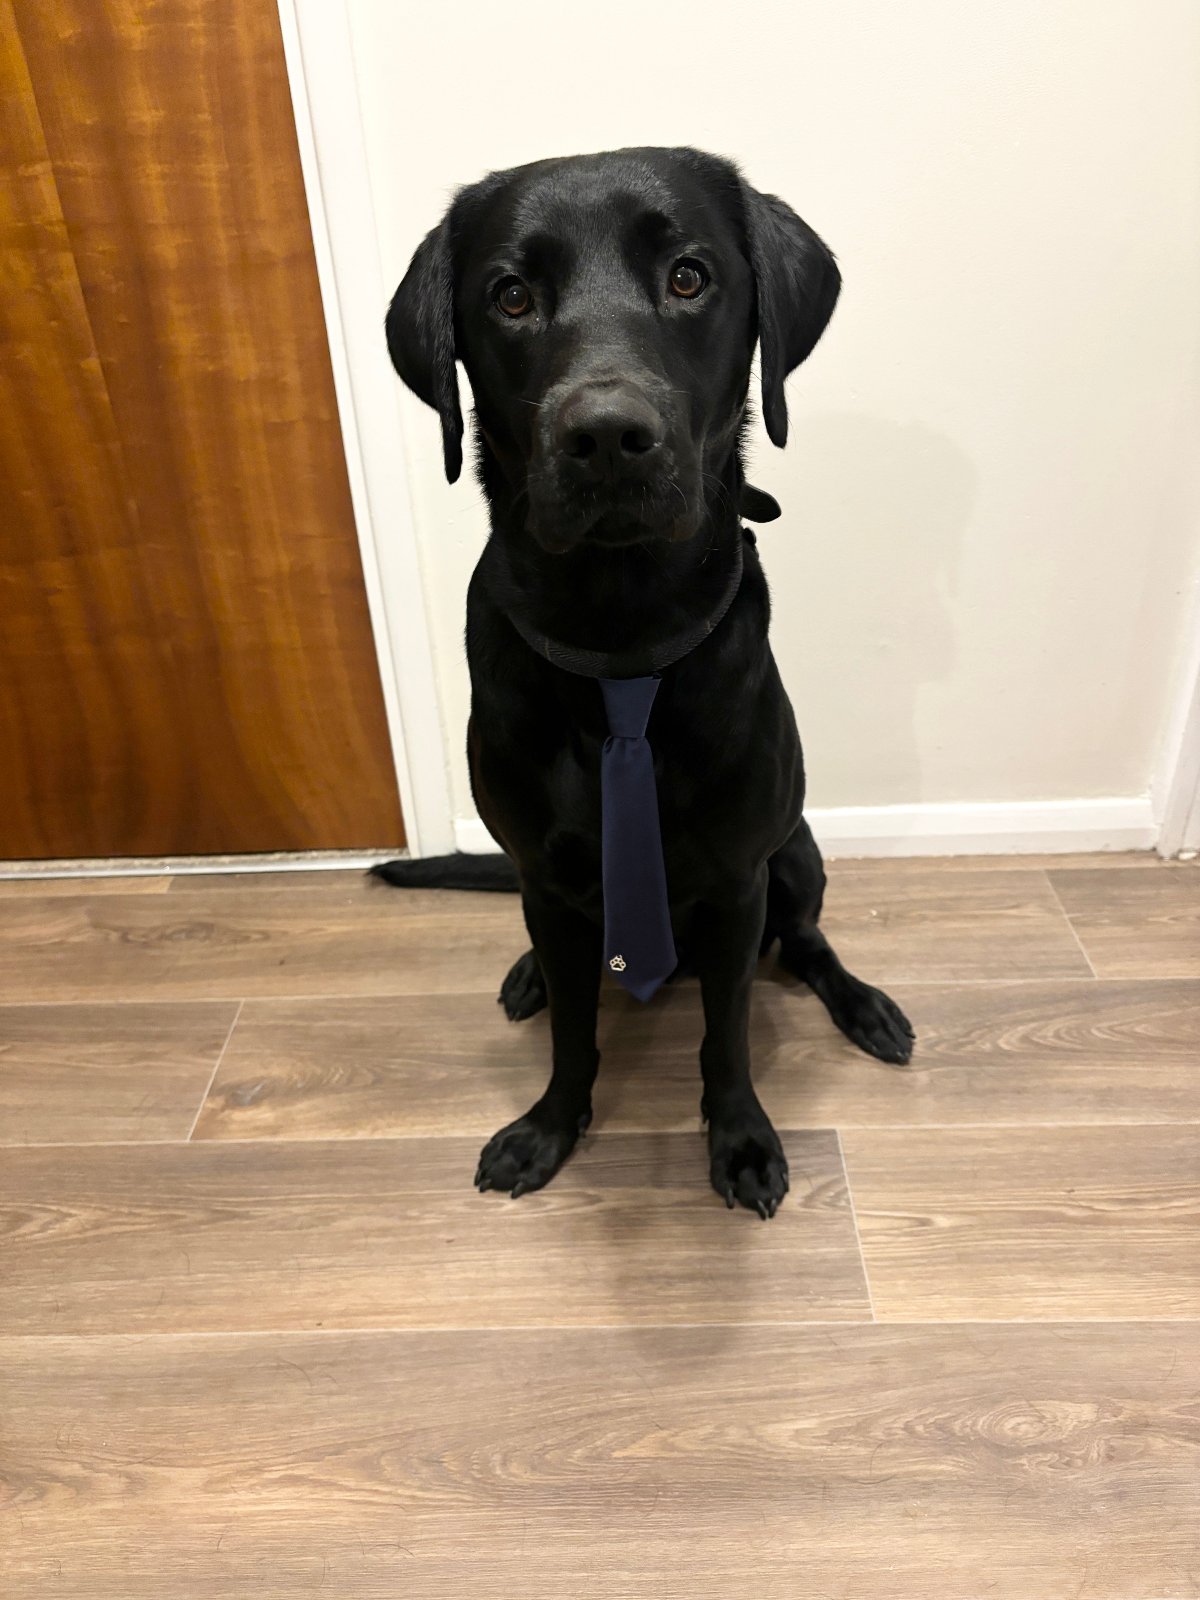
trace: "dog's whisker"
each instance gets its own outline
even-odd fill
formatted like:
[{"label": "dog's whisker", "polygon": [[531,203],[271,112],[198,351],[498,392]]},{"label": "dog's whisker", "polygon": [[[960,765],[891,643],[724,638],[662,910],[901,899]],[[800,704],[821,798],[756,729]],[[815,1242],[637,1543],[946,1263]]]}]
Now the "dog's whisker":
[{"label": "dog's whisker", "polygon": [[665,565],[655,553],[651,544],[645,541],[639,541],[637,548],[643,551],[650,560],[666,575],[667,569]]}]

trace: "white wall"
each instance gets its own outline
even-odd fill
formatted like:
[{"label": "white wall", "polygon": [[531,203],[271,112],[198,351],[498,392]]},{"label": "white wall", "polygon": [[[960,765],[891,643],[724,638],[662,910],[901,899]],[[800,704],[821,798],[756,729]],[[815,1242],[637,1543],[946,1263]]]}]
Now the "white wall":
[{"label": "white wall", "polygon": [[[1200,499],[1193,465],[1200,400],[1200,5],[1188,0],[755,0],[736,10],[704,0],[682,7],[608,0],[601,6],[348,0],[382,260],[393,282],[456,186],[495,168],[545,156],[641,143],[692,143],[737,158],[755,185],[785,196],[835,248],[845,276],[843,299],[822,345],[790,382],[791,445],[781,454],[756,433],[751,478],[781,499],[785,518],[759,533],[775,604],[773,644],[800,718],[814,806],[1131,797],[1148,792],[1182,667],[1200,560]],[[472,812],[462,745],[469,700],[461,636],[465,590],[486,526],[475,483],[444,484],[436,417],[405,395],[403,425],[455,809]]]}]

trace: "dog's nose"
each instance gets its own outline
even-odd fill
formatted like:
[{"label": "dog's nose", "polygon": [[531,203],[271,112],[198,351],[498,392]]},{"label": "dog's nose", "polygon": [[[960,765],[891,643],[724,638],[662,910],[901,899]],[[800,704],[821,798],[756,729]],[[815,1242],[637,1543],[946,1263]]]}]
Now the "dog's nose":
[{"label": "dog's nose", "polygon": [[627,385],[608,385],[583,388],[568,399],[561,408],[556,425],[557,446],[578,475],[595,481],[639,476],[650,468],[665,436],[664,422],[648,398],[635,388]]}]

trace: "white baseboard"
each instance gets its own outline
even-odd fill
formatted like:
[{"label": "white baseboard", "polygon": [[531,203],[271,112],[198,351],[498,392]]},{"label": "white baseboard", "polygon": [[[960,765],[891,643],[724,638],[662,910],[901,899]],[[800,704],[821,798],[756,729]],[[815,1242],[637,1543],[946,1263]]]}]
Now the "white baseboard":
[{"label": "white baseboard", "polygon": [[1019,802],[928,803],[904,806],[814,808],[805,813],[822,850],[832,856],[891,856],[1041,853],[1148,850],[1155,846],[1157,831],[1149,796],[1140,797]]},{"label": "white baseboard", "polygon": [[[831,857],[880,857],[1150,850],[1156,845],[1157,830],[1149,796],[1140,797],[1019,802],[937,803],[892,806],[813,808],[805,813],[822,850]],[[478,818],[460,818],[455,821],[456,848],[469,853],[494,853],[496,846]]]}]

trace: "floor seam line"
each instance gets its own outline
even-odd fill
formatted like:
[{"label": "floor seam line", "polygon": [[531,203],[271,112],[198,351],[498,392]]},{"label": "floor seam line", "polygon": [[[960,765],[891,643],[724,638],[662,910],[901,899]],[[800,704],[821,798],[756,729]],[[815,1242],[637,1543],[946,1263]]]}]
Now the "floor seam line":
[{"label": "floor seam line", "polygon": [[[494,986],[473,989],[394,991],[331,991],[314,993],[309,990],[281,991],[247,994],[198,994],[170,989],[121,997],[85,993],[63,998],[27,994],[20,998],[0,997],[0,1008],[31,1009],[39,1007],[184,1005],[241,1003],[290,1005],[323,1002],[361,1003],[382,1001],[475,999],[483,997],[494,998]],[[1072,925],[1071,930],[1089,968],[1088,973],[1040,973],[1017,977],[942,977],[920,978],[874,972],[891,989],[950,989],[1014,987],[1071,983],[1119,985],[1154,984],[1185,984],[1198,982],[1194,975],[1151,973],[1101,976],[1094,971]],[[758,979],[755,986],[769,986],[773,979]]]},{"label": "floor seam line", "polygon": [[185,1144],[192,1144],[195,1130],[231,1041],[241,1015],[245,1000],[239,1000],[228,1031],[194,1115],[185,1140],[179,1142]]},{"label": "floor seam line", "polygon": [[[279,1135],[195,1139],[191,1136],[171,1139],[0,1142],[0,1151],[58,1150],[149,1149],[169,1147],[270,1145],[299,1147],[322,1144],[399,1143],[415,1140],[431,1141],[486,1140],[486,1128],[450,1132],[334,1133],[303,1136]],[[995,1129],[1031,1132],[1042,1130],[1081,1132],[1100,1130],[1120,1130],[1190,1128],[1200,1126],[1200,1118],[1171,1118],[1154,1120],[1074,1121],[1063,1122],[1001,1121],[926,1123],[818,1123],[799,1125],[777,1120],[777,1130],[783,1134],[839,1133],[839,1126],[861,1134],[987,1131]],[[668,1128],[656,1125],[643,1127],[589,1129],[589,1138],[637,1138],[690,1137],[690,1127]],[[204,1100],[211,1091],[217,1070],[213,1071]]]},{"label": "floor seam line", "polygon": [[869,1306],[871,1323],[877,1325],[879,1320],[876,1314],[872,1289],[869,1276],[849,1171],[842,1141],[840,1128],[834,1127],[834,1131],[851,1216],[859,1259]]},{"label": "floor seam line", "polygon": [[812,1329],[869,1329],[895,1333],[913,1329],[949,1328],[1094,1329],[1098,1327],[1125,1328],[1200,1328],[1200,1317],[1098,1318],[1072,1317],[1040,1318],[1034,1317],[917,1319],[888,1317],[874,1322],[861,1315],[857,1318],[720,1322],[628,1322],[487,1324],[369,1324],[311,1327],[280,1325],[260,1328],[178,1329],[123,1328],[82,1332],[16,1332],[0,1336],[0,1343],[67,1340],[75,1341],[124,1339],[139,1343],[154,1340],[184,1338],[314,1338],[383,1335],[425,1336],[451,1334],[584,1334],[600,1332],[693,1331],[732,1329],[768,1332]]},{"label": "floor seam line", "polygon": [[1042,869],[1048,887],[1060,912],[1063,917],[1088,968],[1093,980],[1100,981],[1097,972],[1059,893],[1050,876],[1049,870]]}]

